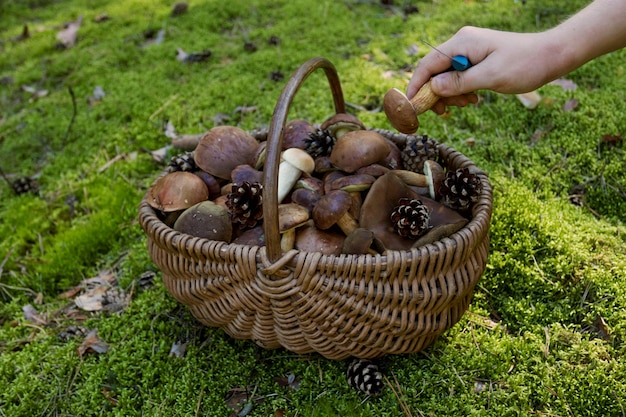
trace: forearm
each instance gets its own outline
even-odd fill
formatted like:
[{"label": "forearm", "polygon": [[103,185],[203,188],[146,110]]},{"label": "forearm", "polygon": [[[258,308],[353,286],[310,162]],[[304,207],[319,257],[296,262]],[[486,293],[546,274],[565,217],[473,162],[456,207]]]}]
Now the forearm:
[{"label": "forearm", "polygon": [[582,10],[556,27],[546,32],[546,38],[551,40],[545,52],[558,59],[552,59],[552,79],[561,76],[581,66],[587,62],[604,54],[617,50],[626,46],[626,0],[595,0]]}]

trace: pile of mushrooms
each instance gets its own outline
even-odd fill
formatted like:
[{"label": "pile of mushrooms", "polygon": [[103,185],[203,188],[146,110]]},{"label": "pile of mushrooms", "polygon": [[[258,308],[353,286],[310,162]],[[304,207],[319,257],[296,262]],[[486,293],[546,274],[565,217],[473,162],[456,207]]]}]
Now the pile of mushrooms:
[{"label": "pile of mushrooms", "polygon": [[[437,190],[444,177],[444,167],[431,160],[424,162],[424,172],[419,173],[404,169],[400,150],[394,142],[375,131],[366,129],[358,119],[348,114],[336,114],[317,127],[304,120],[290,120],[284,128],[283,147],[278,175],[279,224],[281,236],[281,248],[285,251],[293,249],[331,254],[383,254],[387,250],[405,250],[438,240],[459,230],[469,221],[464,215],[439,203]],[[247,228],[233,222],[227,201],[232,189],[243,182],[261,183],[266,143],[237,127],[219,126],[213,128],[202,137],[193,153],[197,170],[190,172],[171,172],[161,176],[149,189],[147,201],[166,224],[181,232],[204,238],[240,244],[264,246],[262,219],[253,227]],[[401,198],[420,199],[430,213],[428,231],[417,239],[403,237],[394,231],[390,214]],[[311,134],[322,128],[336,140],[329,155],[313,157],[307,150]]]}]

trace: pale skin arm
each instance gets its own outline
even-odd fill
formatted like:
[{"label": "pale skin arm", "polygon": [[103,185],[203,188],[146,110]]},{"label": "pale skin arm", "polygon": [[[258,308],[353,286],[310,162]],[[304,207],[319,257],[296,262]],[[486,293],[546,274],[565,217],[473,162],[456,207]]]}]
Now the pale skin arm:
[{"label": "pale skin arm", "polygon": [[477,102],[476,90],[487,89],[502,93],[517,94],[531,91],[570,72],[597,57],[626,46],[626,0],[595,0],[585,8],[556,27],[541,33],[513,33],[473,27],[463,27],[450,39],[436,48],[448,56],[461,55],[468,57],[473,66],[464,72],[453,71],[445,72],[450,66],[450,58],[434,50],[428,53],[419,63],[407,87],[407,97],[412,98],[419,88],[432,77],[431,86],[434,93],[442,98],[431,109],[439,114],[444,113],[446,105],[461,106]]}]

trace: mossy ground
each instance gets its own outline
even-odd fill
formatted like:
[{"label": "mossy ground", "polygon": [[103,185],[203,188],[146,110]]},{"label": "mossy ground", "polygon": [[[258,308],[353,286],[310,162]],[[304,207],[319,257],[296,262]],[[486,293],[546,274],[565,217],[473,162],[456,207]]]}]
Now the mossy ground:
[{"label": "mossy ground", "polygon": [[[468,315],[423,353],[387,358],[389,386],[381,397],[365,399],[345,384],[343,364],[315,356],[295,356],[284,350],[265,351],[246,341],[231,340],[219,330],[202,328],[168,294],[160,282],[142,291],[136,282],[145,271],[156,271],[145,250],[145,238],[136,221],[136,208],[149,183],[164,168],[143,151],[161,148],[170,141],[161,132],[166,118],[185,134],[211,129],[217,114],[230,114],[229,123],[249,129],[268,124],[287,77],[311,56],[325,56],[336,65],[350,109],[369,126],[390,128],[383,113],[376,111],[387,88],[404,86],[410,74],[400,69],[416,62],[428,49],[421,41],[442,42],[464,24],[520,31],[538,31],[557,23],[587,3],[581,0],[520,1],[504,0],[397,1],[391,9],[375,1],[331,1],[191,0],[188,14],[171,17],[172,1],[40,0],[0,0],[0,167],[9,178],[36,176],[41,186],[39,195],[14,196],[7,183],[0,187],[0,416],[140,416],[229,415],[225,394],[236,387],[257,387],[250,416],[388,416],[481,415],[622,416],[626,414],[626,226],[626,160],[622,135],[626,134],[626,50],[612,53],[588,64],[566,77],[578,85],[574,92],[552,84],[539,90],[545,100],[533,111],[525,109],[515,97],[483,92],[480,105],[451,111],[446,117],[423,114],[420,131],[461,150],[489,173],[495,191],[490,257]],[[130,306],[120,314],[93,313],[82,325],[95,329],[110,348],[105,354],[78,356],[79,337],[64,342],[56,336],[74,322],[61,312],[68,302],[57,297],[62,291],[104,270],[112,270],[125,288],[134,290]],[[324,76],[313,74],[299,92],[289,115],[319,122],[333,112]],[[64,50],[55,48],[55,34],[63,23],[84,16],[77,46]],[[204,63],[182,64],[175,59],[177,46],[191,53],[209,49],[213,55]],[[26,319],[21,308],[30,303],[50,321],[44,327]],[[146,31],[166,30],[163,44],[144,47]],[[169,349],[177,340],[189,343],[184,358],[170,357]],[[299,390],[285,387],[275,381],[291,373],[300,380]],[[37,100],[21,88],[24,84],[49,93]],[[87,102],[97,85],[107,93],[99,103]],[[18,41],[24,23],[30,28],[30,38]],[[571,98],[579,101],[573,112],[562,109]],[[405,15],[402,7],[416,5],[420,12]],[[110,19],[96,24],[94,18],[105,12]],[[583,205],[572,205],[569,196],[577,194]],[[420,45],[417,55],[408,55],[411,45]],[[255,112],[237,113],[242,106],[256,108]],[[271,35],[280,38],[280,45],[268,44]],[[257,46],[256,52],[244,48],[246,41]],[[272,73],[286,76],[274,82]],[[76,99],[75,115],[70,88]]]}]

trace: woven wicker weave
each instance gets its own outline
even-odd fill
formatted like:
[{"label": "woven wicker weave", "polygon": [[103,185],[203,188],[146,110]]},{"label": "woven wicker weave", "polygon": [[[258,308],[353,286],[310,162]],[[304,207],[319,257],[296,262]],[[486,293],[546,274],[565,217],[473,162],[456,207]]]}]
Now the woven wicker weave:
[{"label": "woven wicker weave", "polygon": [[[344,112],[344,102],[335,67],[324,58],[313,58],[302,66],[288,82],[276,107],[267,136],[268,145],[264,182],[264,227],[267,246],[246,246],[198,238],[175,231],[162,222],[144,198],[139,207],[139,220],[147,235],[147,244],[151,258],[161,270],[165,286],[174,298],[188,307],[193,315],[206,326],[219,327],[234,338],[250,339],[264,348],[284,348],[300,354],[315,352],[333,360],[350,357],[373,358],[388,354],[412,353],[422,350],[460,319],[471,301],[473,290],[485,268],[489,245],[488,233],[492,207],[491,187],[486,176],[466,156],[440,143],[439,156],[449,169],[468,167],[478,172],[484,189],[479,200],[473,207],[472,218],[466,226],[447,238],[409,251],[388,251],[384,255],[347,255],[331,256],[294,250],[281,254],[278,229],[276,187],[282,132],[293,97],[304,79],[318,68],[323,69],[328,79],[337,112]],[[406,135],[377,130],[401,146],[406,139]]]}]

